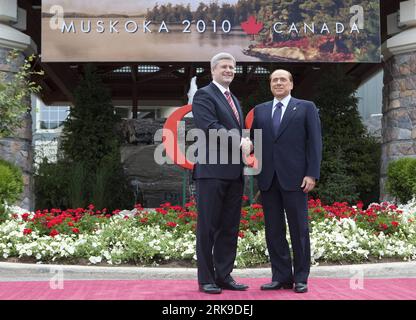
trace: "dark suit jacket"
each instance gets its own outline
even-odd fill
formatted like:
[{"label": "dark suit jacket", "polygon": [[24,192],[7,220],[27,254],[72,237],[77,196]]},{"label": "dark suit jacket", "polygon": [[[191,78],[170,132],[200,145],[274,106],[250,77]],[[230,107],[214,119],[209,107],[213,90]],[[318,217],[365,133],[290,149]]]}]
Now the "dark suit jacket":
[{"label": "dark suit jacket", "polygon": [[[203,178],[236,179],[242,174],[243,166],[241,159],[240,145],[241,137],[241,131],[244,127],[244,121],[242,112],[238,101],[235,96],[231,96],[238,111],[241,125],[238,123],[228,102],[224,95],[215,84],[211,82],[210,84],[202,88],[198,89],[194,96],[192,106],[192,111],[195,124],[197,128],[204,130],[206,137],[206,164],[196,163],[194,168],[193,179]],[[209,147],[208,134],[208,129],[216,129],[231,135],[236,139],[228,139],[228,144],[222,150],[219,141],[216,144],[216,150]],[[232,148],[239,152],[239,163],[233,165],[231,153]],[[228,162],[224,164],[220,164],[220,151],[228,153]],[[210,153],[215,153],[217,158],[218,164],[208,164]]]},{"label": "dark suit jacket", "polygon": [[319,179],[320,173],[320,165],[322,154],[322,149],[321,126],[317,109],[313,102],[304,100],[300,100],[292,97],[282,119],[276,139],[274,137],[272,127],[272,108],[273,101],[266,102],[256,106],[254,110],[254,116],[252,129],[262,129],[262,169],[258,176],[258,186],[261,191],[265,191],[269,189],[273,180],[274,172],[276,172],[280,184],[283,189],[289,191],[300,191],[303,178],[309,176]]}]

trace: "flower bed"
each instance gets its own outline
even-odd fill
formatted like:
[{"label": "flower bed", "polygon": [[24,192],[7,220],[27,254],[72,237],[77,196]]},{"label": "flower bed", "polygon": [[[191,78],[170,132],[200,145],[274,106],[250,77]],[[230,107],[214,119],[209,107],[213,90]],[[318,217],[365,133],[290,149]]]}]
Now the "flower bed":
[{"label": "flower bed", "polygon": [[[55,262],[76,263],[80,261],[87,261],[92,264],[102,263],[115,264],[129,263],[151,265],[175,261],[186,261],[195,264],[195,231],[197,214],[194,202],[189,202],[184,207],[171,205],[166,203],[155,209],[145,209],[138,205],[132,210],[117,210],[110,213],[105,209],[96,211],[92,204],[87,208],[70,209],[63,211],[57,209],[38,211],[33,213],[25,212],[19,208],[8,208],[8,217],[0,226],[0,257],[7,259],[13,257],[24,259],[28,258],[41,262]],[[361,203],[351,207],[346,203],[335,203],[330,206],[323,205],[320,201],[311,199],[308,204],[311,239],[312,262],[316,264],[320,262],[365,262],[371,259],[393,258],[407,260],[416,260],[416,199],[404,206],[398,207],[389,203],[373,204],[364,210]],[[265,242],[263,208],[258,204],[247,205],[242,207],[236,267],[247,267],[268,263],[268,254]]]}]

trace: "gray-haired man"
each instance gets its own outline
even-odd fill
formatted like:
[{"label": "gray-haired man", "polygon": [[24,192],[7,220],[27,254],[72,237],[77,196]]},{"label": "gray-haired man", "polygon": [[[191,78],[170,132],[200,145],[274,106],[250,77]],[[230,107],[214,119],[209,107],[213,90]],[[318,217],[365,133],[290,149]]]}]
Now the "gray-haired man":
[{"label": "gray-haired man", "polygon": [[[243,115],[238,101],[234,95],[230,93],[229,86],[234,78],[236,62],[233,56],[227,53],[219,53],[211,59],[211,70],[213,81],[205,87],[199,89],[194,95],[192,110],[196,127],[204,131],[206,135],[206,155],[207,163],[196,163],[194,169],[193,176],[196,181],[196,196],[198,212],[197,231],[197,243],[196,247],[198,271],[199,290],[206,293],[221,293],[222,289],[235,290],[246,290],[248,286],[236,283],[231,276],[236,256],[237,245],[243,189],[243,165],[240,154],[237,163],[232,163],[232,151],[239,151],[240,145],[245,145],[245,140],[241,138],[242,130],[244,126]],[[218,130],[234,136],[231,143],[227,144],[228,162],[220,164],[220,152],[224,151],[223,145],[214,150],[209,142],[209,130]],[[217,163],[210,163],[209,159],[215,158],[216,155]]]}]

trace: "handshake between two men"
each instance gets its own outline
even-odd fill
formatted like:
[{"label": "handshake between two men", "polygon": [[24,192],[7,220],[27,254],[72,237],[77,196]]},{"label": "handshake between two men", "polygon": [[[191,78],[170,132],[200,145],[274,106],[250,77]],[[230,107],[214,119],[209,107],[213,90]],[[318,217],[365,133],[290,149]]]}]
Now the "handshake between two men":
[{"label": "handshake between two men", "polygon": [[241,140],[240,146],[243,153],[243,155],[249,155],[253,150],[253,144],[251,140],[247,137],[243,137]]}]

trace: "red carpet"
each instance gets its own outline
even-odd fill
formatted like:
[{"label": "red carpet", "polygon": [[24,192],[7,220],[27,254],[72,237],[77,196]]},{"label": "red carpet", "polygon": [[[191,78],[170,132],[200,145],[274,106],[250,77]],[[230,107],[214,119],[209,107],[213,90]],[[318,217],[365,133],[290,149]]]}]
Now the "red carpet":
[{"label": "red carpet", "polygon": [[197,290],[197,282],[193,280],[68,280],[63,282],[63,289],[52,289],[59,284],[42,281],[20,282],[0,282],[0,300],[416,300],[416,278],[384,279],[364,279],[363,289],[351,289],[350,284],[350,279],[311,278],[309,282],[309,293],[297,294],[290,290],[281,290],[268,292],[259,290],[260,285],[269,281],[271,279],[236,279],[250,286],[247,291],[240,292],[224,290],[222,294],[212,295],[201,293]]}]

